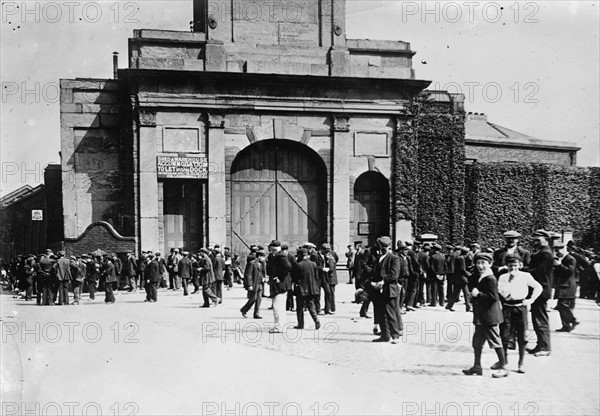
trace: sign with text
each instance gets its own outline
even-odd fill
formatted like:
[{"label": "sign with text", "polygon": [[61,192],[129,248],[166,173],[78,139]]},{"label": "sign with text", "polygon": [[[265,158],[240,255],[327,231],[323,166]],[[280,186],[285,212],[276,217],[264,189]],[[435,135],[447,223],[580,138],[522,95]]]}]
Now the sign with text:
[{"label": "sign with text", "polygon": [[208,163],[206,157],[192,157],[188,156],[184,157],[174,156],[157,156],[157,174],[158,178],[173,179],[208,179]]}]

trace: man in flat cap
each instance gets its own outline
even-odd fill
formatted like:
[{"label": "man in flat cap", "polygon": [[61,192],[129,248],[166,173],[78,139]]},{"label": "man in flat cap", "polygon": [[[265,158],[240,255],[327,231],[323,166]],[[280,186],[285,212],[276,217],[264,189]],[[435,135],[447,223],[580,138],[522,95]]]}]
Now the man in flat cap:
[{"label": "man in flat cap", "polygon": [[183,291],[184,297],[189,295],[188,289],[190,280],[193,276],[192,261],[187,250],[182,253],[182,257],[178,263],[179,275],[182,281]]},{"label": "man in flat cap", "polygon": [[137,263],[136,259],[134,255],[131,251],[127,251],[127,260],[124,268],[127,281],[128,291],[132,292],[133,291],[137,291]]},{"label": "man in flat cap", "polygon": [[59,305],[69,305],[69,300],[68,285],[71,280],[70,267],[70,262],[65,256],[65,251],[58,251],[58,259],[54,266],[56,278],[58,282],[58,301]]},{"label": "man in flat cap", "polygon": [[540,283],[543,289],[542,293],[531,306],[532,324],[537,337],[537,345],[533,348],[526,351],[537,356],[546,356],[550,355],[551,347],[549,321],[547,309],[547,302],[551,297],[553,277],[554,261],[554,253],[549,245],[550,239],[550,233],[542,229],[533,233],[533,242],[535,253],[531,255],[529,267],[529,271],[536,281]]},{"label": "man in flat cap", "polygon": [[453,291],[449,298],[449,301],[446,307],[447,310],[454,312],[453,306],[459,299],[461,291],[463,293],[466,310],[468,312],[472,311],[468,291],[468,284],[472,274],[467,270],[466,263],[466,257],[469,251],[468,247],[455,246],[458,255],[454,258],[454,262],[452,270],[453,272],[452,278],[447,279],[453,281]]},{"label": "man in flat cap", "polygon": [[518,241],[521,236],[521,234],[514,230],[510,230],[503,233],[505,241],[505,246],[502,248],[494,252],[494,260],[493,269],[496,275],[498,276],[503,273],[508,269],[506,262],[506,256],[512,254],[518,255],[521,260],[522,267],[527,268],[529,264],[531,255],[529,251],[519,246],[518,245]]},{"label": "man in flat cap", "polygon": [[376,320],[379,324],[381,328],[381,336],[372,342],[386,342],[397,343],[399,338],[402,334],[400,328],[401,324],[399,321],[400,315],[398,312],[399,308],[398,301],[400,293],[400,287],[398,283],[398,279],[400,270],[400,262],[398,257],[392,250],[392,241],[390,237],[385,236],[379,238],[377,242],[380,248],[380,256],[375,266],[371,282],[373,289]]},{"label": "man in flat cap", "polygon": [[298,258],[298,262],[293,265],[292,272],[292,280],[295,286],[294,290],[296,297],[296,307],[297,325],[293,328],[298,329],[304,329],[304,308],[307,308],[315,324],[315,329],[320,330],[320,323],[317,314],[315,303],[317,297],[320,293],[320,283],[318,277],[318,269],[316,264],[309,259],[309,254],[306,248],[300,248],[297,254]]},{"label": "man in flat cap", "polygon": [[40,256],[37,267],[37,279],[38,283],[37,296],[37,305],[51,305],[52,301],[51,276],[53,268],[53,262],[50,257],[53,253],[49,248]]},{"label": "man in flat cap", "polygon": [[579,323],[573,314],[577,287],[575,274],[576,272],[576,259],[568,252],[567,248],[563,242],[557,241],[553,246],[555,254],[554,265],[555,299],[557,299],[557,309],[560,315],[562,326],[557,332],[571,332]]},{"label": "man in flat cap", "polygon": [[215,277],[215,292],[216,296],[220,298],[219,302],[222,303],[223,297],[223,287],[225,267],[225,261],[221,251],[220,245],[218,244],[214,246],[210,256],[213,264],[213,270]]},{"label": "man in flat cap", "polygon": [[269,331],[272,333],[282,333],[286,323],[286,312],[285,308],[287,297],[287,293],[292,287],[291,273],[292,266],[287,256],[281,250],[281,242],[277,241],[271,242],[272,257],[268,264],[270,283],[273,312],[275,322],[274,327]]},{"label": "man in flat cap", "polygon": [[158,285],[161,279],[160,269],[159,264],[156,258],[154,253],[149,252],[147,256],[148,261],[144,270],[144,276],[146,292],[146,302],[151,302],[149,303],[157,302],[157,291]]},{"label": "man in flat cap", "polygon": [[264,251],[257,251],[253,260],[246,265],[244,276],[244,287],[247,291],[247,303],[239,310],[245,319],[249,310],[254,306],[254,311],[253,315],[254,319],[263,319],[260,315],[260,307],[262,299],[262,294],[266,277],[263,259],[266,257]]},{"label": "man in flat cap", "polygon": [[115,299],[113,291],[113,283],[117,283],[117,277],[115,271],[114,265],[110,256],[105,254],[104,259],[104,266],[102,274],[104,279],[105,299],[105,303],[110,304],[115,304]]},{"label": "man in flat cap", "polygon": [[356,252],[355,246],[351,244],[347,246],[347,250],[345,254],[346,259],[347,259],[346,263],[346,267],[348,271],[349,277],[348,284],[353,284],[354,278],[354,263]]},{"label": "man in flat cap", "polygon": [[445,257],[441,252],[441,246],[437,244],[433,244],[429,258],[428,285],[428,290],[430,302],[430,306],[434,307],[437,306],[439,299],[439,305],[444,307],[444,283],[446,272],[446,261]]},{"label": "man in flat cap", "polygon": [[201,286],[202,286],[204,304],[199,307],[210,308],[210,301],[213,301],[215,308],[219,303],[219,298],[215,295],[213,290],[215,279],[213,269],[212,262],[209,256],[210,252],[207,248],[201,248],[199,253],[198,268],[198,272]]},{"label": "man in flat cap", "polygon": [[504,369],[505,363],[505,356],[500,335],[499,324],[504,321],[497,285],[497,280],[493,273],[491,268],[493,260],[492,255],[488,253],[479,253],[474,256],[477,281],[476,287],[472,289],[471,294],[473,305],[473,322],[475,326],[472,342],[474,353],[474,364],[471,368],[463,370],[464,375],[482,375],[483,372],[481,362],[483,347],[487,341],[490,347],[494,349],[499,361],[492,367],[497,371],[491,375],[495,378],[500,378],[508,376],[508,372]]},{"label": "man in flat cap", "polygon": [[[324,293],[324,313],[327,315],[331,315],[335,314],[335,287],[337,284],[336,261],[331,252],[331,246],[327,243],[322,244],[316,257],[320,283]],[[317,313],[320,313],[320,298],[316,304],[317,308]]]}]

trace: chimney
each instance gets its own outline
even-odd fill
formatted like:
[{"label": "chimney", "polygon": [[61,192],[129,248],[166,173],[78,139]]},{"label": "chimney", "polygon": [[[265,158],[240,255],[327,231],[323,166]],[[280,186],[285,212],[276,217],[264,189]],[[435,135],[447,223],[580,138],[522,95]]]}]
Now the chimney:
[{"label": "chimney", "polygon": [[115,80],[118,79],[118,52],[113,52],[113,77]]}]

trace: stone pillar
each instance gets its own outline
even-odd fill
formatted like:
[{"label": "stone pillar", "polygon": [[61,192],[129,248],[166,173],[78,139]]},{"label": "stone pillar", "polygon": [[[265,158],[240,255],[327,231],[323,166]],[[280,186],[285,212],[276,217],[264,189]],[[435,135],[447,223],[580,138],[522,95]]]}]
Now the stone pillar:
[{"label": "stone pillar", "polygon": [[209,166],[208,173],[208,226],[209,232],[208,237],[209,245],[218,244],[222,245],[226,244],[226,184],[224,134],[224,117],[222,114],[208,113],[208,141],[208,162]]},{"label": "stone pillar", "polygon": [[332,210],[333,236],[332,240],[334,248],[340,256],[349,243],[350,235],[350,200],[349,161],[350,153],[353,148],[351,140],[351,134],[349,130],[349,116],[334,116],[333,131],[333,141],[332,148],[333,154],[332,163]]},{"label": "stone pillar", "polygon": [[156,162],[156,113],[149,111],[139,110],[139,145],[138,149],[139,155],[139,207],[140,229],[139,240],[142,250],[159,250],[158,219],[158,186]]}]

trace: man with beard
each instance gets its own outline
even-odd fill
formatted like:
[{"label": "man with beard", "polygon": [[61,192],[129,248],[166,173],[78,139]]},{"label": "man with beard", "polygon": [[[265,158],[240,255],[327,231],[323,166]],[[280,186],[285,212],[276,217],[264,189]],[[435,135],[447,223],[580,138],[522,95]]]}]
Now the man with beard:
[{"label": "man with beard", "polygon": [[518,241],[521,236],[521,234],[515,231],[511,230],[504,233],[503,235],[505,239],[505,247],[502,248],[494,252],[494,260],[493,269],[496,275],[498,276],[503,273],[508,269],[506,262],[506,257],[509,255],[514,254],[518,256],[521,260],[522,267],[526,270],[529,265],[531,255],[529,251],[522,248],[517,245]]},{"label": "man with beard", "polygon": [[559,241],[554,243],[553,248],[555,252],[554,266],[555,294],[555,299],[557,299],[557,309],[560,315],[562,326],[557,332],[571,332],[579,323],[573,314],[577,287],[575,277],[577,260],[568,252],[564,243]]},{"label": "man with beard", "polygon": [[531,256],[529,267],[529,271],[536,281],[541,284],[543,289],[542,293],[531,306],[531,312],[533,327],[537,337],[537,344],[534,348],[526,350],[537,357],[550,355],[551,349],[549,321],[547,307],[547,301],[551,297],[554,263],[554,255],[549,245],[550,237],[550,232],[543,230],[538,230],[533,233],[533,241],[534,247],[537,251]]},{"label": "man with beard", "polygon": [[315,324],[315,329],[319,330],[321,326],[316,312],[315,301],[316,297],[319,296],[319,286],[317,265],[309,259],[309,255],[307,249],[301,248],[297,252],[298,262],[293,266],[292,275],[292,279],[295,285],[296,305],[297,325],[293,328],[298,329],[304,329],[304,308],[307,308]]},{"label": "man with beard", "polygon": [[247,291],[247,303],[239,310],[245,319],[248,311],[254,306],[254,319],[263,319],[260,315],[260,307],[262,299],[262,294],[266,275],[264,261],[265,255],[264,251],[259,251],[255,252],[256,258],[247,264],[244,275],[244,287]]}]

